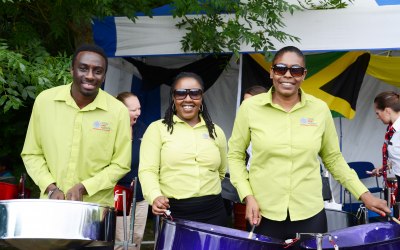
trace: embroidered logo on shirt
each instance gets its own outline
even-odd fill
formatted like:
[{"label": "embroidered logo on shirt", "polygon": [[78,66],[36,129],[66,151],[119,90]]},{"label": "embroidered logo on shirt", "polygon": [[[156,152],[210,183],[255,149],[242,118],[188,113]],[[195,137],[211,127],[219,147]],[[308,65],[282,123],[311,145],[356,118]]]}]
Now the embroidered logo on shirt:
[{"label": "embroidered logo on shirt", "polygon": [[93,124],[93,129],[98,130],[109,132],[111,129],[109,123],[106,122],[96,121]]},{"label": "embroidered logo on shirt", "polygon": [[306,118],[304,117],[300,119],[300,125],[305,126],[317,126],[317,124],[314,120],[313,118]]}]

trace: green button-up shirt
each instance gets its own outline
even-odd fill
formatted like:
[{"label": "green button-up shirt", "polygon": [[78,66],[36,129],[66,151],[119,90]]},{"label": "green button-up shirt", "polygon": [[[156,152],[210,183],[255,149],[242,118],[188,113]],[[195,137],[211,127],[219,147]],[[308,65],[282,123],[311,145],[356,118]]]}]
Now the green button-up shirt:
[{"label": "green button-up shirt", "polygon": [[142,140],[140,152],[139,177],[142,187],[144,197],[151,205],[156,197],[163,195],[170,198],[180,199],[210,195],[221,194],[221,181],[225,176],[227,161],[227,144],[225,134],[219,126],[215,125],[217,137],[215,139],[210,138],[206,125],[203,119],[196,125],[192,127],[175,115],[173,118],[175,122],[172,135],[167,129],[167,126],[159,120],[150,124],[145,133]]},{"label": "green button-up shirt", "polygon": [[[291,220],[301,220],[309,218],[321,211],[324,206],[322,195],[322,184],[321,180],[319,156],[334,178],[347,188],[356,198],[368,190],[358,178],[356,173],[349,167],[340,152],[337,135],[332,117],[329,109],[323,101],[301,91],[301,102],[297,103],[288,113],[279,105],[272,103],[272,95],[273,87],[269,92],[255,96],[243,102],[237,113],[232,134],[228,145],[229,149],[228,158],[232,184],[237,188],[240,198],[244,199],[247,195],[254,195],[258,203],[263,217],[279,221],[285,220],[289,210]],[[245,162],[245,151],[251,140],[252,146],[252,155],[250,171],[247,172]]]},{"label": "green button-up shirt", "polygon": [[28,173],[41,190],[41,198],[46,198],[44,192],[51,183],[55,183],[65,193],[77,183],[83,183],[89,195],[84,195],[83,200],[87,202],[92,202],[110,206],[114,206],[113,195],[113,189],[119,179],[125,175],[130,170],[131,150],[131,141],[129,115],[126,107],[115,98],[100,89],[94,101],[82,109],[77,106],[70,93],[71,85],[64,85],[44,91],[36,98],[31,117],[23,149],[21,155]]}]

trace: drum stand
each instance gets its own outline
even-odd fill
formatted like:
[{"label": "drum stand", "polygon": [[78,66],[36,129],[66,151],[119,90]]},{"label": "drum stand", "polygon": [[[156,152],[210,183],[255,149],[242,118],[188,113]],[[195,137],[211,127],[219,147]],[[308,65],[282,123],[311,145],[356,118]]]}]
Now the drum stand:
[{"label": "drum stand", "polygon": [[136,189],[137,177],[134,177],[133,184],[134,182],[133,189],[133,196],[131,208],[131,217],[130,224],[129,239],[127,235],[128,234],[127,229],[127,212],[126,195],[126,191],[124,190],[123,189],[122,194],[118,194],[118,195],[122,195],[123,199],[123,225],[124,239],[121,243],[121,241],[117,241],[116,240],[115,245],[122,245],[124,249],[124,250],[128,250],[128,247],[136,247],[137,245],[133,242],[134,236],[133,238],[134,232],[134,227],[136,203]]},{"label": "drum stand", "polygon": [[332,245],[334,249],[335,250],[339,250],[339,248],[337,244],[333,241],[333,238],[331,234],[329,233],[323,233],[325,234],[319,233],[297,233],[296,235],[296,239],[299,240],[300,240],[302,235],[313,236],[314,236],[316,240],[317,250],[323,250],[323,244],[322,246],[323,238],[324,236],[328,236],[328,239],[329,241]]}]

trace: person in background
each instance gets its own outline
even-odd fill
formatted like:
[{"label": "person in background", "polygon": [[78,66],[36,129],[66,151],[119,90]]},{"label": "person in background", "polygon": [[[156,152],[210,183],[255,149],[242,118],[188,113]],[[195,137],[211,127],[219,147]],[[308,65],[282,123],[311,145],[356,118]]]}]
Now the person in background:
[{"label": "person in background", "polygon": [[[382,155],[383,163],[381,167],[377,168],[372,171],[372,175],[376,176],[380,176],[383,174],[383,170],[386,169],[386,175],[388,171],[393,171],[394,174],[398,183],[400,183],[400,133],[397,131],[400,131],[400,119],[398,119],[400,116],[400,97],[398,93],[391,91],[387,91],[379,94],[375,97],[374,102],[374,107],[377,119],[381,120],[383,124],[388,125],[386,131],[385,136],[385,140],[382,149]],[[396,201],[399,202],[400,200],[400,192],[397,191],[396,197]]]},{"label": "person in background", "polygon": [[142,184],[144,197],[152,206],[152,212],[156,215],[162,215],[170,210],[172,217],[217,225],[225,226],[227,221],[221,191],[221,181],[225,175],[227,164],[226,154],[227,148],[226,138],[221,128],[212,122],[203,98],[204,86],[202,79],[194,73],[184,72],[177,75],[171,87],[171,101],[163,119],[154,122],[149,126],[144,135],[140,151],[139,178]]},{"label": "person in background", "polygon": [[81,201],[89,202],[111,207],[114,207],[114,188],[118,180],[122,178],[130,170],[131,152],[131,133],[128,110],[123,104],[114,97],[100,89],[105,79],[108,60],[103,50],[95,45],[83,45],[76,50],[73,56],[71,72],[73,79],[71,84],[59,86],[41,92],[37,97],[34,104],[21,156],[29,175],[40,189],[40,198]]},{"label": "person in background", "polygon": [[0,180],[4,178],[14,178],[13,174],[12,173],[12,169],[10,160],[6,157],[1,157],[0,160]]},{"label": "person in background", "polygon": [[[117,184],[130,188],[133,179],[138,176],[139,160],[139,152],[142,138],[147,126],[138,119],[141,114],[141,107],[140,102],[136,95],[130,92],[123,92],[118,94],[116,98],[123,103],[129,109],[130,123],[132,130],[132,152],[131,171],[122,178]],[[149,206],[148,202],[144,200],[140,183],[139,180],[136,184],[136,203],[134,225],[134,243],[136,244],[136,248],[128,248],[131,249],[140,249],[140,245],[142,241],[147,219],[148,209]],[[122,242],[124,239],[124,234],[122,217],[118,215],[117,219],[116,232],[116,236],[115,240]],[[131,222],[132,208],[126,220]],[[123,246],[115,246],[114,249],[123,249]],[[131,200],[126,202],[132,202]]]},{"label": "person in background", "polygon": [[[237,113],[231,137],[228,144],[229,149],[228,158],[232,183],[237,188],[240,198],[246,202],[246,217],[250,224],[256,226],[255,232],[279,239],[292,239],[296,237],[296,233],[323,233],[327,231],[327,222],[322,195],[322,183],[320,173],[320,164],[318,156],[320,156],[325,166],[337,180],[355,196],[363,202],[368,209],[383,215],[391,212],[384,201],[372,195],[359,179],[355,171],[351,170],[340,152],[338,140],[331,113],[326,103],[304,92],[300,87],[306,75],[305,57],[299,49],[293,46],[288,46],[281,49],[275,54],[270,72],[270,76],[273,81],[273,87],[266,93],[259,94],[243,102]],[[245,164],[245,152],[251,140],[253,157],[249,173]]]}]

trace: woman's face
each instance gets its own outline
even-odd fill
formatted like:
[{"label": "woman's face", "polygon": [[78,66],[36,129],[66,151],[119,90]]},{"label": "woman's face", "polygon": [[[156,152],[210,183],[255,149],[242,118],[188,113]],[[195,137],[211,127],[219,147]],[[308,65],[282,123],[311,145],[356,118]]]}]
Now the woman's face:
[{"label": "woman's face", "polygon": [[381,120],[383,124],[389,124],[391,120],[390,119],[390,114],[388,109],[390,108],[385,108],[384,110],[380,109],[377,108],[375,103],[374,108],[375,106],[375,113],[377,117],[377,119]]},{"label": "woman's face", "polygon": [[130,125],[133,126],[137,121],[137,120],[141,113],[141,106],[139,100],[136,96],[128,96],[124,101],[125,106],[128,108],[130,117]]},{"label": "woman's face", "polygon": [[[297,95],[301,84],[304,79],[306,75],[306,69],[303,74],[298,72],[303,72],[302,68],[305,68],[304,61],[302,57],[293,52],[286,52],[276,59],[273,66],[270,71],[270,78],[272,79],[275,90],[275,94],[285,98],[291,97]],[[293,76],[289,69],[285,71],[284,67],[293,68],[293,74],[296,76]],[[277,68],[274,70],[274,66]]]},{"label": "woman's face", "polygon": [[173,93],[173,99],[176,109],[176,114],[178,117],[192,126],[196,124],[200,121],[199,117],[199,113],[202,102],[202,92],[203,94],[202,88],[200,84],[196,79],[190,77],[186,77],[180,79],[175,85]]}]

